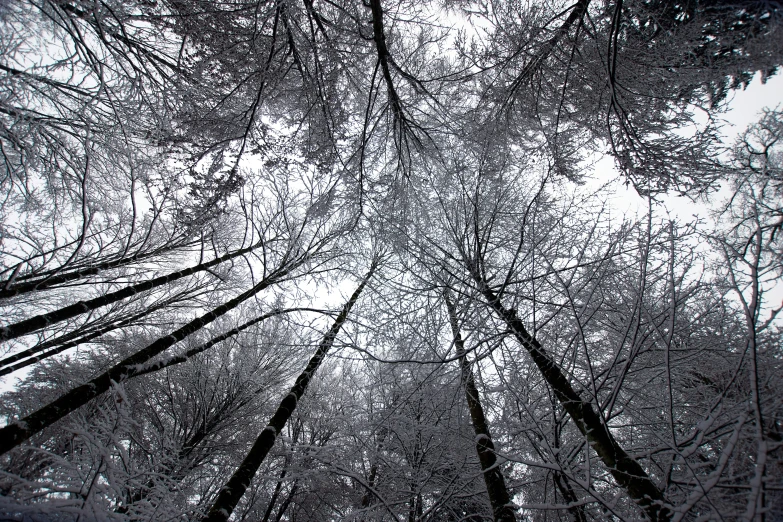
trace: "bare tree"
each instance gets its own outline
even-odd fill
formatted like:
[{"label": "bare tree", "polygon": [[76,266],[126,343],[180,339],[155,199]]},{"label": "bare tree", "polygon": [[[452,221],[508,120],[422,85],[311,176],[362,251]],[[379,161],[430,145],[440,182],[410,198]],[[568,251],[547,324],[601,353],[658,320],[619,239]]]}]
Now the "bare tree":
[{"label": "bare tree", "polygon": [[221,491],[204,520],[227,520],[231,515],[239,500],[243,496],[253,477],[296,407],[314,374],[322,363],[349,314],[380,262],[380,256],[376,255],[366,276],[348,301],[303,371],[297,379],[289,393],[283,400],[265,428],[261,433],[248,454]]},{"label": "bare tree", "polygon": [[[305,519],[431,521],[533,519],[763,520],[779,516],[781,420],[778,285],[781,274],[781,115],[771,109],[731,147],[716,132],[733,90],[775,73],[783,62],[780,6],[775,2],[617,0],[522,3],[497,0],[416,3],[409,0],[145,1],[25,0],[0,5],[0,351],[0,376],[7,378],[0,432],[0,513],[11,518],[55,515],[63,519],[189,517],[283,520]],[[618,218],[607,191],[582,185],[601,156],[611,156],[622,177],[648,204],[637,215]],[[671,219],[654,199],[662,192],[704,197],[723,184],[732,197],[716,204],[715,228]],[[387,252],[382,266],[371,265],[373,295],[354,295],[323,338],[325,304],[379,251]],[[322,339],[303,374],[296,370],[313,339]],[[285,396],[277,412],[268,397]]]},{"label": "bare tree", "polygon": [[459,328],[456,307],[447,294],[445,298],[456,351],[459,360],[466,399],[476,437],[476,448],[480,461],[490,501],[492,503],[495,521],[513,521],[517,519],[510,505],[510,497],[495,453],[495,449],[480,400],[471,366],[467,359],[464,343]]}]

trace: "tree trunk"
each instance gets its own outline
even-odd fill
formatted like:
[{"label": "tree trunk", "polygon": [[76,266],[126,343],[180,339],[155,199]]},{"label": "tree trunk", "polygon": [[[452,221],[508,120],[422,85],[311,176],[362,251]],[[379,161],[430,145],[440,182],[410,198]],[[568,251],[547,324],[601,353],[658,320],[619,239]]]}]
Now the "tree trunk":
[{"label": "tree trunk", "polygon": [[273,493],[264,514],[264,516],[261,522],[268,522],[274,508],[283,486],[283,482],[287,474],[291,459],[290,453],[285,458],[282,470],[280,474]]},{"label": "tree trunk", "polygon": [[[192,453],[206,438],[210,433],[215,424],[208,425],[203,421],[191,438],[184,443],[171,463],[165,464],[156,472],[158,476],[162,475],[168,477],[171,482],[175,483],[179,483],[195,466],[194,460],[190,458]],[[116,510],[117,513],[127,513],[131,505],[146,499],[150,494],[155,486],[155,480],[151,477],[145,484],[131,493],[127,502]],[[157,507],[158,503],[157,501],[152,504]]]},{"label": "tree trunk", "polygon": [[[133,255],[91,265],[87,268],[78,269],[67,272],[56,273],[56,271],[48,275],[43,275],[32,280],[25,281],[24,278],[10,278],[4,282],[0,282],[0,299],[5,299],[26,293],[48,289],[56,285],[80,279],[98,274],[103,271],[116,268],[154,256],[181,246],[182,245],[173,245],[169,247]],[[14,285],[14,280],[20,281]]]},{"label": "tree trunk", "polygon": [[219,493],[216,500],[207,514],[202,520],[206,522],[226,521],[230,517],[239,501],[249,486],[252,479],[274,443],[277,436],[282,430],[298,404],[310,381],[333,344],[334,340],[345,322],[350,311],[377,267],[377,257],[373,262],[367,275],[346,304],[329,331],[324,337],[304,370],[299,376],[290,391],[281,402],[274,415],[259,436],[243,461]]},{"label": "tree trunk", "polygon": [[499,298],[474,271],[473,275],[489,305],[502,319],[512,331],[519,342],[528,352],[563,407],[613,476],[652,521],[659,522],[668,521],[672,514],[662,493],[638,462],[628,455],[614,438],[602,419],[591,403],[582,399],[574,389],[559,367],[543,349],[539,342],[528,332],[514,310],[504,308]]},{"label": "tree trunk", "polygon": [[582,504],[576,504],[578,499],[566,475],[558,471],[553,471],[553,481],[565,500],[569,504],[568,511],[576,522],[587,522],[587,521]]},{"label": "tree trunk", "polygon": [[142,365],[176,343],[205,326],[234,308],[249,298],[283,278],[295,267],[293,265],[279,270],[250,289],[204,315],[193,320],[169,335],[158,339],[147,347],[128,357],[107,371],[85,384],[74,389],[33,413],[0,429],[0,456],[68,414],[109,389],[113,383],[118,383],[136,375],[143,369]]},{"label": "tree trunk", "polygon": [[506,522],[514,522],[516,518],[502,472],[497,463],[495,449],[481,404],[473,373],[467,358],[462,337],[458,326],[456,308],[447,294],[445,298],[456,351],[460,364],[466,399],[476,437],[475,444],[495,521]]},{"label": "tree trunk", "polygon": [[[68,349],[87,343],[109,332],[132,324],[142,318],[172,303],[175,299],[170,299],[157,304],[127,318],[98,327],[86,332],[74,331],[15,354],[0,360],[0,376],[5,375]],[[32,356],[54,346],[54,348],[36,357]],[[8,366],[27,357],[30,358],[12,366]]]},{"label": "tree trunk", "polygon": [[43,314],[0,328],[0,342],[22,336],[93,310],[132,296],[138,293],[156,288],[193,274],[207,269],[250,252],[262,244],[260,242],[248,247],[225,255],[208,262],[162,276],[118,290],[102,296],[85,301],[81,301],[57,310]]},{"label": "tree trunk", "polygon": [[288,509],[298,489],[299,479],[297,478],[293,483],[291,489],[283,502],[280,507],[275,517],[274,522],[280,522],[283,516]]}]

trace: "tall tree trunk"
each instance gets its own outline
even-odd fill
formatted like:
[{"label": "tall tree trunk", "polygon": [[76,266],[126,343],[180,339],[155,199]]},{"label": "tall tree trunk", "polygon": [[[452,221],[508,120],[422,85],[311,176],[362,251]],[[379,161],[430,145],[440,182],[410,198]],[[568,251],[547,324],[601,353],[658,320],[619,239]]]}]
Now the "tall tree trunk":
[{"label": "tall tree trunk", "polygon": [[310,381],[327,354],[353,306],[376,269],[379,261],[377,257],[373,262],[368,273],[343,308],[329,331],[324,337],[304,370],[299,376],[290,391],[281,402],[274,415],[259,436],[241,464],[220,491],[210,510],[202,520],[206,522],[226,521],[230,517],[239,501],[244,494],[256,472],[272,447],[278,434],[282,431],[308,386]]},{"label": "tall tree trunk", "polygon": [[[178,355],[161,360],[154,363],[145,365],[139,370],[128,376],[128,379],[155,372],[185,362],[196,355],[256,324],[274,316],[299,311],[321,311],[308,308],[294,308],[292,309],[277,309],[257,317],[220,335],[213,338],[209,341]],[[175,462],[185,463],[178,471],[171,476],[172,481],[180,482],[193,467],[187,460],[194,449],[209,434],[207,425],[202,425],[193,436],[184,444],[183,448],[179,451]],[[131,494],[127,503],[116,510],[119,513],[126,513],[130,505],[145,499],[154,486],[154,480],[149,480],[147,484]],[[288,459],[278,483],[278,488],[270,504],[264,519],[266,521],[270,515],[287,469]],[[169,474],[167,469],[161,473]]]},{"label": "tall tree trunk", "polygon": [[507,325],[520,343],[528,352],[563,407],[618,483],[641,508],[652,521],[661,522],[670,520],[672,514],[662,493],[638,462],[628,455],[612,435],[599,412],[595,410],[590,402],[583,400],[575,390],[554,360],[546,353],[541,345],[528,331],[513,309],[506,309],[502,304],[498,295],[493,292],[480,275],[472,270],[472,274],[489,305]]},{"label": "tall tree trunk", "polygon": [[264,514],[264,516],[261,522],[268,522],[276,503],[282,489],[285,477],[286,477],[291,460],[291,454],[287,454],[285,458],[283,466],[274,490]]},{"label": "tall tree trunk", "polygon": [[[39,344],[29,349],[19,352],[0,360],[0,376],[6,375],[24,367],[66,350],[89,342],[109,332],[131,324],[163,308],[176,301],[176,297],[161,302],[127,318],[84,331],[77,330]],[[31,357],[36,354],[48,349],[53,348],[38,356]],[[30,358],[12,366],[12,364],[26,358]]]},{"label": "tall tree trunk", "polygon": [[138,293],[160,287],[195,273],[205,270],[229,260],[250,252],[261,245],[261,241],[249,247],[244,248],[198,265],[162,276],[118,290],[102,296],[85,301],[80,301],[76,303],[54,311],[29,318],[13,324],[0,328],[0,342],[22,336],[63,321],[132,296]]},{"label": "tall tree trunk", "polygon": [[416,487],[416,483],[411,483],[411,497],[409,501],[409,507],[408,522],[415,522],[420,521],[423,513],[423,501],[421,493],[414,494]]},{"label": "tall tree trunk", "polygon": [[483,474],[495,521],[508,522],[514,522],[516,518],[502,472],[497,463],[495,449],[480,400],[473,373],[467,358],[463,340],[458,326],[456,308],[447,293],[445,298],[456,351],[460,363],[462,379],[465,390],[466,399],[476,437],[476,448]]},{"label": "tall tree trunk", "polygon": [[[120,267],[155,256],[182,246],[174,244],[169,247],[136,254],[94,264],[86,268],[77,269],[66,272],[55,272],[28,280],[22,277],[16,278],[10,278],[6,281],[0,282],[0,299],[10,298],[21,294],[48,289],[57,285],[98,274],[103,271]],[[14,285],[14,280],[20,281]]]},{"label": "tall tree trunk", "polygon": [[278,510],[275,517],[274,522],[280,522],[283,516],[290,506],[291,503],[297,492],[299,484],[299,477],[293,483],[291,488],[288,494]]},{"label": "tall tree trunk", "polygon": [[578,498],[571,485],[566,475],[554,469],[553,474],[553,481],[565,500],[569,504],[568,511],[576,522],[588,522],[584,512],[583,505],[577,504]]},{"label": "tall tree trunk", "polygon": [[234,308],[249,298],[285,277],[297,265],[293,264],[280,269],[245,292],[205,314],[193,320],[169,335],[160,338],[145,348],[128,357],[102,374],[88,382],[66,393],[54,401],[27,416],[0,429],[0,455],[10,450],[63,417],[109,389],[113,383],[118,383],[136,375],[144,369],[142,365],[176,343],[205,326]]}]

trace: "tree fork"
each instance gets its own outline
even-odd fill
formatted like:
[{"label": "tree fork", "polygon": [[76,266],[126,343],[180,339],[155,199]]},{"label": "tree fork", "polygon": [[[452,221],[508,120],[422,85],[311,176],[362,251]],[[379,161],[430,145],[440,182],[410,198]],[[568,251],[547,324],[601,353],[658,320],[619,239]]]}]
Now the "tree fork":
[{"label": "tree fork", "polygon": [[473,373],[466,355],[464,344],[458,325],[456,308],[447,293],[445,299],[456,351],[460,363],[462,379],[465,389],[465,395],[473,426],[476,437],[476,447],[495,522],[515,522],[516,518],[502,472],[497,463],[497,458],[495,449],[480,400]]},{"label": "tree fork", "polygon": [[273,445],[278,434],[282,431],[314,375],[333,344],[334,340],[345,322],[349,313],[376,269],[379,261],[377,256],[373,261],[368,273],[343,308],[331,328],[322,340],[313,356],[289,392],[282,401],[267,425],[262,431],[243,461],[228,481],[221,489],[214,503],[202,522],[215,522],[227,520],[244,494],[255,474]]},{"label": "tree fork", "polygon": [[598,412],[594,409],[592,404],[582,399],[574,389],[559,367],[543,349],[539,342],[529,333],[517,315],[515,310],[504,308],[499,298],[475,272],[473,275],[489,305],[511,329],[517,339],[532,357],[534,362],[566,411],[615,479],[653,522],[663,522],[671,519],[673,513],[666,505],[666,498],[638,462],[629,455],[625,451],[614,438]]},{"label": "tree fork", "polygon": [[231,300],[215,308],[211,311],[193,320],[167,336],[160,338],[145,348],[135,353],[92,380],[66,393],[54,401],[27,416],[0,429],[0,456],[10,450],[109,389],[113,383],[120,383],[140,373],[145,369],[143,365],[152,358],[191,334],[197,331],[234,308],[246,300],[285,277],[296,265],[292,265],[279,270],[250,289]]},{"label": "tree fork", "polygon": [[524,82],[529,81],[532,75],[551,54],[559,42],[568,32],[575,22],[581,24],[591,0],[580,0],[568,9],[572,11],[560,28],[558,28],[553,37],[544,44],[544,45],[528,64],[525,65],[520,73],[515,79],[510,88],[509,93],[509,100]]}]

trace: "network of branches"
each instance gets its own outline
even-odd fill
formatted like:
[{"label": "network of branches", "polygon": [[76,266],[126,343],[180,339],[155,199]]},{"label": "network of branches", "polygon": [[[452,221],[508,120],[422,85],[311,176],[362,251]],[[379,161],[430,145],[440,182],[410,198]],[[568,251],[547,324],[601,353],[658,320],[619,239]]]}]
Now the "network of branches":
[{"label": "network of branches", "polygon": [[[722,126],[734,92],[775,75],[783,60],[783,12],[779,1],[693,0],[19,0],[0,3],[0,519],[22,521],[184,520],[343,521],[769,521],[783,519],[783,334],[779,320],[783,257],[783,106],[767,108],[740,136],[727,138]],[[661,202],[675,194],[706,210],[692,221],[673,217]],[[618,207],[617,193],[638,203],[633,211]]]}]

